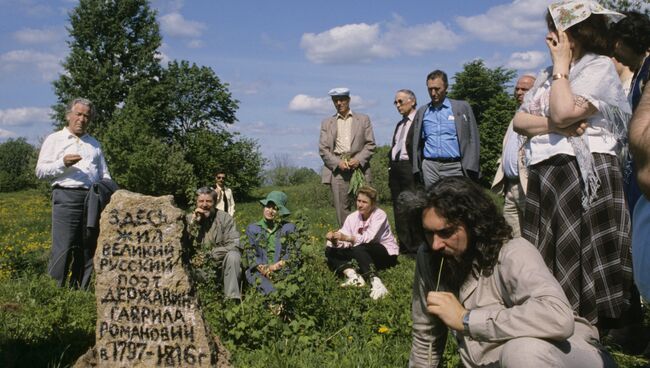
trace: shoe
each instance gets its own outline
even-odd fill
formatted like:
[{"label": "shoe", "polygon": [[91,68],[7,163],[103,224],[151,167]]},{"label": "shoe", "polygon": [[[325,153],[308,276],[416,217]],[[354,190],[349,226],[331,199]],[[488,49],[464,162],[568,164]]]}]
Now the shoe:
[{"label": "shoe", "polygon": [[353,276],[349,277],[347,281],[346,281],[339,286],[344,287],[351,287],[349,286],[357,287],[361,287],[365,286],[365,280],[359,275],[355,273]]},{"label": "shoe", "polygon": [[371,281],[371,289],[370,296],[373,300],[377,300],[384,297],[384,296],[388,294],[388,290],[383,283],[378,277],[373,277]]}]

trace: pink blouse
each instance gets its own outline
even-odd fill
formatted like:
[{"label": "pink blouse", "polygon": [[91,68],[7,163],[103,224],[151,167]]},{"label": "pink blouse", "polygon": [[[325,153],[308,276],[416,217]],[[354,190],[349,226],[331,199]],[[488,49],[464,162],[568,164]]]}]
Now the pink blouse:
[{"label": "pink blouse", "polygon": [[[385,247],[389,255],[399,255],[399,248],[395,238],[391,231],[386,213],[381,208],[376,208],[365,222],[358,211],[351,213],[346,219],[342,227],[339,231],[344,234],[353,236],[355,240],[351,246],[355,246],[366,243],[379,243]],[[346,245],[350,246],[348,241]]]}]

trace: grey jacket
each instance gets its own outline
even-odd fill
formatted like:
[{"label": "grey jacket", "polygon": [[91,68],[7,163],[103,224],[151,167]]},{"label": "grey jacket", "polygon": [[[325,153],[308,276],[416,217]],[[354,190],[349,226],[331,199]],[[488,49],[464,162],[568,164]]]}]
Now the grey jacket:
[{"label": "grey jacket", "polygon": [[[366,177],[366,181],[370,183],[370,160],[376,147],[374,135],[371,123],[368,116],[360,113],[352,112],[353,121],[352,130],[352,138],[350,152],[350,156],[360,162],[360,166]],[[336,144],[337,130],[337,116],[335,115],[325,119],[321,122],[321,126],[319,140],[319,154],[323,161],[324,165],[321,175],[322,183],[329,184],[332,178],[332,172],[335,171],[341,159],[338,155],[334,154],[334,149]]]},{"label": "grey jacket", "polygon": [[239,237],[235,221],[229,214],[223,211],[216,210],[215,214],[210,218],[199,224],[192,224],[192,213],[188,214],[186,218],[186,222],[189,226],[188,236],[190,245],[212,251],[207,252],[214,257],[214,250],[217,248],[224,248],[228,250],[237,250],[241,252]]},{"label": "grey jacket", "polygon": [[[480,144],[480,140],[477,123],[470,105],[466,101],[450,99],[449,98],[454,117],[461,155],[461,164],[464,175],[474,178],[478,178],[480,169],[479,164]],[[431,102],[419,108],[415,116],[413,123],[413,140],[412,150],[413,174],[420,174],[422,165],[424,142],[422,138],[423,118],[424,112],[431,106]]]},{"label": "grey jacket", "polygon": [[[515,238],[501,247],[498,262],[491,276],[468,277],[457,295],[464,308],[470,310],[469,335],[459,335],[459,352],[465,367],[498,365],[503,343],[516,337],[533,337],[556,341],[579,339],[590,341],[599,339],[597,330],[584,319],[575,315],[560,285],[549,271],[537,249],[523,238]],[[444,323],[426,310],[426,295],[435,289],[438,266],[430,261],[431,251],[423,246],[418,251],[412,303],[413,335],[409,367],[437,367],[442,358],[448,330]]]}]

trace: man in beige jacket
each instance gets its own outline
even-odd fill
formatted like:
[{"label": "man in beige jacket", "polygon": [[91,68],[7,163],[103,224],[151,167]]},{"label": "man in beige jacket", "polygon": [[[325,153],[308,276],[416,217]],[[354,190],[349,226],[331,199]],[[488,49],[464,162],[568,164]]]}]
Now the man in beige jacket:
[{"label": "man in beige jacket", "polygon": [[334,88],[328,93],[331,97],[337,113],[323,120],[321,124],[319,143],[319,152],[324,164],[321,177],[322,183],[330,186],[339,226],[343,224],[346,218],[352,211],[352,207],[355,197],[349,193],[349,185],[354,171],[359,167],[364,174],[366,183],[370,184],[371,177],[370,172],[370,161],[376,146],[372,127],[369,117],[363,114],[350,111],[350,91],[346,88]]},{"label": "man in beige jacket", "polygon": [[411,195],[409,199],[414,211],[421,212],[423,235],[427,242],[418,251],[412,303],[413,336],[409,367],[440,367],[448,331],[456,336],[461,359],[466,367],[612,367],[616,364],[598,344],[598,331],[587,320],[575,315],[560,285],[549,271],[537,249],[523,238],[512,238],[511,230],[493,202],[478,185],[463,177],[448,177],[440,180],[429,192]]}]

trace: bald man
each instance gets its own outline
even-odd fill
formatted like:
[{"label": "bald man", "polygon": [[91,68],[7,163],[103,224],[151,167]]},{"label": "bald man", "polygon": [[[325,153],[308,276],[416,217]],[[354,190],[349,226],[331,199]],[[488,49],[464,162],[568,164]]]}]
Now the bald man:
[{"label": "bald man", "polygon": [[[512,228],[514,237],[521,237],[521,225],[526,201],[525,194],[527,183],[527,173],[524,161],[524,155],[522,147],[522,139],[517,133],[513,131],[513,124],[511,120],[504,138],[502,155],[499,161],[499,165],[492,186],[493,191],[505,197],[503,210],[505,219]],[[535,81],[535,77],[531,75],[523,75],[518,80],[515,86],[514,95],[519,107],[523,102],[525,94],[533,87]]]}]

